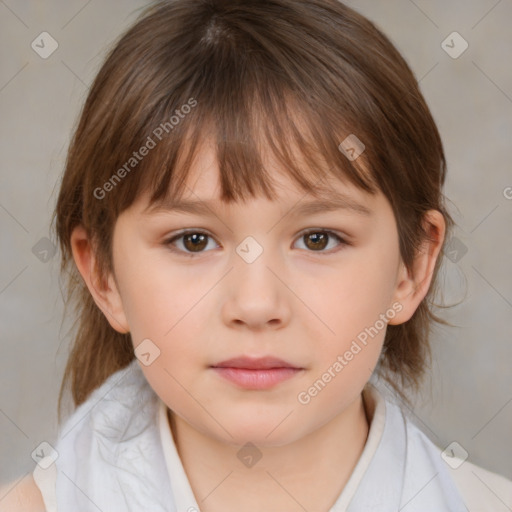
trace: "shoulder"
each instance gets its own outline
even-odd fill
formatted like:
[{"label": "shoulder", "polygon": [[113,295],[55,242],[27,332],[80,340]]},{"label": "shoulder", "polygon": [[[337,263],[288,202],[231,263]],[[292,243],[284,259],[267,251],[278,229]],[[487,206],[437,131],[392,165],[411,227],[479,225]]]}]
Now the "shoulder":
[{"label": "shoulder", "polygon": [[19,480],[0,486],[0,512],[45,512],[45,507],[41,493],[35,482],[32,474],[29,473]]},{"label": "shoulder", "polygon": [[406,424],[408,449],[414,456],[410,457],[408,463],[408,473],[414,475],[421,473],[421,467],[430,467],[435,469],[442,480],[450,480],[469,512],[510,512],[512,508],[512,481],[505,477],[472,463],[468,460],[460,458],[451,451],[451,455],[447,454],[450,445],[443,450],[439,445],[430,439],[427,435],[408,414],[404,414],[404,419]]},{"label": "shoulder", "polygon": [[498,512],[506,512],[512,510],[512,481],[501,475],[490,471],[468,461],[463,462],[459,459],[460,466],[455,464],[449,468],[451,476],[463,498],[467,506],[471,512],[477,512],[491,510]]}]

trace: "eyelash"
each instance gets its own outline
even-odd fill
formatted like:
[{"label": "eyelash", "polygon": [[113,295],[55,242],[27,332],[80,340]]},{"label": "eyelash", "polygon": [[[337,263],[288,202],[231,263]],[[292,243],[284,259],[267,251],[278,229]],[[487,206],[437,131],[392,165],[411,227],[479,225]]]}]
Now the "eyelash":
[{"label": "eyelash", "polygon": [[[215,238],[205,231],[190,229],[178,233],[167,239],[162,243],[168,247],[171,252],[179,254],[183,256],[192,258],[209,251],[200,251],[196,253],[184,251],[184,250],[177,249],[173,246],[173,242],[191,234],[195,234],[204,235],[211,239]],[[332,254],[342,250],[344,246],[352,245],[348,242],[337,233],[330,230],[322,229],[311,229],[301,233],[297,238],[297,240],[301,239],[306,236],[312,234],[320,234],[318,233],[326,234],[330,237],[336,238],[340,243],[341,247],[335,250],[331,250],[327,251],[323,250],[319,251],[307,250],[307,252],[323,254]]]}]

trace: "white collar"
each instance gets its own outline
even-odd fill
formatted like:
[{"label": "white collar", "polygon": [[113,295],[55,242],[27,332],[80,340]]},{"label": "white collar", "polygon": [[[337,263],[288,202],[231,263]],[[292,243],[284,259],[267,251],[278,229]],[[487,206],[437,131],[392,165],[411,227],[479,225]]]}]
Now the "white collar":
[{"label": "white collar", "polygon": [[[352,499],[377,449],[384,430],[386,415],[386,403],[384,397],[374,385],[369,383],[363,390],[363,401],[366,413],[370,423],[368,437],[360,457],[346,485],[329,512],[344,512]],[[179,512],[196,509],[200,510],[195,498],[176,447],[168,421],[166,404],[160,399],[158,415],[158,422],[164,455],[171,483],[172,491],[176,501],[176,505]]]},{"label": "white collar", "polygon": [[[126,510],[132,512],[190,512],[192,506],[199,510],[174,445],[167,420],[166,409],[144,376],[138,362],[134,360],[130,365],[112,375],[78,407],[64,425],[55,448],[59,455],[55,463],[57,467],[56,493],[58,510],[79,510],[83,512],[102,510]],[[468,512],[438,448],[428,438],[422,431],[406,418],[398,405],[381,397],[376,388],[369,387],[373,392],[362,395],[376,400],[367,442],[353,473],[331,512],[394,512],[403,509],[407,512]]]}]

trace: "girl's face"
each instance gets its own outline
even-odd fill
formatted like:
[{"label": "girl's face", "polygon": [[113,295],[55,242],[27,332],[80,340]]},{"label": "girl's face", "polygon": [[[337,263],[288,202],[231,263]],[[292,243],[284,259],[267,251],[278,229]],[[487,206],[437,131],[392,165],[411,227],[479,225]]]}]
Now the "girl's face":
[{"label": "girl's face", "polygon": [[[196,212],[183,209],[146,211],[148,196],[143,196],[119,217],[114,231],[113,254],[119,304],[116,321],[130,331],[143,372],[156,393],[176,415],[200,432],[229,443],[244,444],[249,440],[260,446],[283,445],[308,435],[348,408],[359,397],[380,356],[387,323],[402,323],[415,309],[406,303],[406,273],[399,256],[398,234],[391,206],[380,192],[374,197],[342,182],[331,182],[330,191],[339,197],[338,209],[308,206],[313,197],[302,192],[284,175],[277,174],[278,201],[261,198],[228,205],[219,201],[218,171],[213,152],[205,145],[191,170],[184,199],[204,205]],[[217,368],[224,361],[241,358],[277,358],[293,368],[268,369],[250,370],[245,362],[227,363],[228,369]]]}]

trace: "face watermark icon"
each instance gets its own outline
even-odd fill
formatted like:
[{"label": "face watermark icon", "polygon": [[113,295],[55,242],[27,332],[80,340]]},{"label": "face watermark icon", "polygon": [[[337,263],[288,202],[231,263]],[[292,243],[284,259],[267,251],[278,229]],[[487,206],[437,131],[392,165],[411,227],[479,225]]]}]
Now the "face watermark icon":
[{"label": "face watermark icon", "polygon": [[510,187],[506,187],[503,191],[503,194],[506,199],[511,200],[512,200],[512,186],[508,186]]},{"label": "face watermark icon", "polygon": [[47,32],[43,31],[32,41],[31,46],[34,51],[43,59],[49,58],[57,49],[59,45],[57,41]]},{"label": "face watermark icon", "polygon": [[453,469],[458,469],[465,461],[468,457],[468,453],[457,441],[453,441],[441,452],[441,456],[444,461]]},{"label": "face watermark icon", "polygon": [[469,46],[468,42],[457,32],[455,31],[450,34],[447,37],[441,44],[442,49],[453,59],[457,59],[466,51]]},{"label": "face watermark icon", "polygon": [[246,467],[251,468],[262,458],[262,453],[252,442],[247,442],[237,453],[237,457]]},{"label": "face watermark icon", "polygon": [[444,253],[448,259],[454,263],[458,263],[462,258],[468,251],[468,248],[461,240],[454,236],[448,240]]},{"label": "face watermark icon", "polygon": [[365,146],[361,140],[354,134],[351,134],[343,140],[337,148],[345,155],[348,160],[353,161],[357,159],[365,150]]},{"label": "face watermark icon", "polygon": [[48,262],[56,253],[56,246],[46,237],[42,237],[32,248],[32,252],[38,259],[44,263]]},{"label": "face watermark icon", "polygon": [[59,455],[57,451],[48,442],[44,441],[37,446],[31,454],[32,459],[38,464],[40,468],[44,469],[48,469],[57,459]]},{"label": "face watermark icon", "polygon": [[236,251],[239,256],[247,263],[253,263],[263,252],[263,248],[252,236],[248,236],[237,246]]},{"label": "face watermark icon", "polygon": [[160,355],[160,350],[158,346],[153,342],[149,339],[144,339],[135,349],[135,355],[140,362],[145,366],[150,366]]}]

